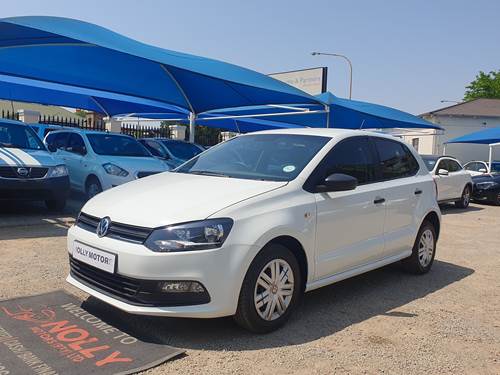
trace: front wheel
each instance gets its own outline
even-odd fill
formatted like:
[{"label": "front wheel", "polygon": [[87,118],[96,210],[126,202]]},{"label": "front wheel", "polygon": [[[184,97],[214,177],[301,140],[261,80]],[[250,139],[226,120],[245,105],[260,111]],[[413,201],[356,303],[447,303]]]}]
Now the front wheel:
[{"label": "front wheel", "polygon": [[288,320],[291,313],[296,306],[302,294],[302,277],[297,260],[293,253],[284,246],[277,244],[273,244],[266,247],[259,253],[250,266],[244,279],[239,298],[235,321],[244,328],[255,333],[265,333],[273,331],[279,328]]},{"label": "front wheel", "polygon": [[461,199],[455,202],[456,207],[461,208],[466,208],[469,206],[471,195],[471,189],[469,185],[466,185],[462,193]]},{"label": "front wheel", "polygon": [[422,225],[419,231],[413,247],[411,256],[403,260],[403,264],[406,270],[415,274],[425,274],[431,269],[434,259],[437,239],[435,227],[429,222],[425,221]]},{"label": "front wheel", "polygon": [[86,185],[86,195],[88,200],[89,200],[101,192],[102,192],[102,187],[99,181],[96,177],[92,176],[88,178]]}]

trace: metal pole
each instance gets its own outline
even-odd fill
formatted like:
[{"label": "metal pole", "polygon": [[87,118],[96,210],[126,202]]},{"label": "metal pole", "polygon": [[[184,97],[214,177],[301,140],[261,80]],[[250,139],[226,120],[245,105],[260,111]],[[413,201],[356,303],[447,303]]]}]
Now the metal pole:
[{"label": "metal pole", "polygon": [[322,55],[338,57],[342,58],[346,60],[348,64],[350,72],[349,79],[349,99],[352,99],[352,80],[353,72],[352,63],[350,59],[346,56],[341,54],[331,53],[315,52],[310,53],[314,56],[315,55]]},{"label": "metal pole", "polygon": [[326,121],[326,128],[329,128],[330,126],[330,107],[327,105],[325,105]]},{"label": "metal pole", "polygon": [[190,143],[194,143],[195,139],[195,122],[196,116],[194,113],[190,112],[189,117],[189,141]]},{"label": "metal pole", "polygon": [[446,155],[446,144],[444,144],[443,147],[443,155]]},{"label": "metal pole", "polygon": [[493,158],[492,159],[493,153],[493,145],[489,145],[489,160],[488,167],[489,171],[487,172],[491,173],[492,160]]}]

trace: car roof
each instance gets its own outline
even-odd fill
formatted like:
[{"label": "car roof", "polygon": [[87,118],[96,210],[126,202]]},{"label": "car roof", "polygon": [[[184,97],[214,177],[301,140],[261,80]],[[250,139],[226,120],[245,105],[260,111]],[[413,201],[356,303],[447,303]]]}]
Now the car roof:
[{"label": "car roof", "polygon": [[10,124],[17,125],[22,125],[24,126],[31,125],[18,120],[14,120],[2,118],[0,118],[0,123]]},{"label": "car roof", "polygon": [[454,160],[458,160],[457,158],[449,155],[438,155],[424,154],[419,155],[424,159],[432,159],[437,160],[443,158],[453,159]]},{"label": "car roof", "polygon": [[51,132],[50,133],[50,134],[54,134],[64,132],[72,132],[82,134],[95,134],[114,135],[123,136],[133,138],[133,137],[129,135],[116,132],[111,132],[95,130],[89,130],[77,128],[73,128],[67,127],[66,128],[55,130]]},{"label": "car roof", "polygon": [[351,136],[363,136],[361,135],[380,137],[399,141],[404,142],[402,139],[389,134],[380,132],[363,130],[353,129],[327,128],[292,128],[286,129],[269,130],[254,132],[250,134],[282,134],[303,135],[307,135],[320,136],[332,138],[343,138]]}]

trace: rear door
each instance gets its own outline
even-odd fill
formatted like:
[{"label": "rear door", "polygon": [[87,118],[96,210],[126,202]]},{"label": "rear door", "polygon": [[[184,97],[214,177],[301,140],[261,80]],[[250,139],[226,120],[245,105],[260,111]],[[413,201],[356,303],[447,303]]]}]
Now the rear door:
[{"label": "rear door", "polygon": [[449,173],[448,179],[450,183],[450,199],[460,198],[462,196],[463,190],[468,181],[467,174],[462,167],[457,161],[452,159],[448,159],[448,163]]},{"label": "rear door", "polygon": [[[435,173],[434,177],[438,190],[438,201],[443,201],[448,200],[453,198],[454,194],[454,189],[453,185],[454,185],[453,179],[450,175],[450,170],[449,159],[444,158],[439,161],[436,170],[435,168]],[[440,170],[444,170],[448,172],[448,175],[440,175],[439,172]]]},{"label": "rear door", "polygon": [[380,184],[375,183],[376,160],[367,137],[362,136],[349,138],[339,142],[329,153],[309,178],[315,180],[314,187],[332,173],[343,173],[357,178],[359,184],[357,188],[351,191],[347,191],[323,193],[315,193],[317,208],[317,219],[316,278],[319,279],[355,268],[380,258],[384,246],[383,231],[385,212],[385,205],[379,194]]},{"label": "rear door", "polygon": [[384,244],[383,256],[388,257],[398,255],[412,247],[415,233],[415,212],[425,188],[420,178],[417,174],[419,170],[419,164],[407,146],[398,141],[384,138],[372,137],[379,159],[379,179],[384,186],[379,195],[385,199],[386,211],[384,230]]},{"label": "rear door", "polygon": [[87,174],[84,161],[87,153],[84,142],[81,135],[76,133],[70,133],[63,157],[67,166],[70,171],[70,180],[72,187],[79,190],[83,190],[84,185]]}]

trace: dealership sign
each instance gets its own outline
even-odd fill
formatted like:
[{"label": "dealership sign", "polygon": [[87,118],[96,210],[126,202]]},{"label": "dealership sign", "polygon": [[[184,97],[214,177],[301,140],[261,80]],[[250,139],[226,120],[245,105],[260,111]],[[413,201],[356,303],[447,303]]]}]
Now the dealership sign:
[{"label": "dealership sign", "polygon": [[145,370],[183,353],[183,350],[164,345],[141,341],[132,335],[110,323],[116,313],[113,309],[106,311],[106,321],[84,309],[78,299],[61,291],[36,296],[0,301],[0,375],[23,374],[41,374],[46,375],[69,374],[130,374]]},{"label": "dealership sign", "polygon": [[312,95],[317,95],[327,91],[327,67],[319,67],[315,68],[293,71],[270,74],[269,76],[286,83]]}]

